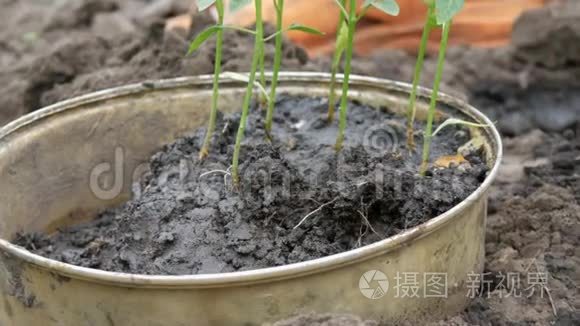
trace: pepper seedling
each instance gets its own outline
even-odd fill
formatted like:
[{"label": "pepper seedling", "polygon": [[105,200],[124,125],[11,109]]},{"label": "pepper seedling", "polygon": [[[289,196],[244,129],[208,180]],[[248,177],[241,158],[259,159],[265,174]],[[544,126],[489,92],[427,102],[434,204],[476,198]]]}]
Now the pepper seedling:
[{"label": "pepper seedling", "polygon": [[[213,88],[210,116],[206,133],[203,144],[200,150],[199,158],[204,159],[209,153],[209,149],[211,144],[211,140],[215,127],[218,107],[219,91],[219,82],[221,71],[222,56],[223,34],[224,29],[232,29],[241,31],[252,34],[256,32],[247,29],[235,26],[228,26],[224,25],[224,0],[199,0],[198,5],[199,11],[203,11],[215,4],[218,17],[216,24],[208,27],[198,34],[196,38],[190,43],[187,55],[191,54],[195,51],[212,36],[216,33],[216,45],[214,65]],[[245,0],[242,2],[248,2],[251,0]]]},{"label": "pepper seedling", "polygon": [[[453,17],[462,9],[465,0],[425,0],[428,6],[435,6],[435,14],[436,24],[442,27],[442,35],[440,43],[439,50],[436,73],[433,88],[431,95],[426,126],[424,134],[424,139],[421,165],[419,170],[420,175],[424,176],[427,169],[430,156],[430,148],[433,135],[432,131],[440,84],[442,77],[451,25]],[[432,16],[426,19],[432,19]]]},{"label": "pepper seedling", "polygon": [[[333,121],[334,117],[336,102],[336,75],[340,66],[344,51],[347,45],[348,37],[348,25],[346,22],[344,11],[340,10],[340,16],[337,29],[335,47],[331,67],[331,78],[329,87],[328,106],[327,120],[329,123]],[[346,0],[340,0],[340,6],[346,7]]]},{"label": "pepper seedling", "polygon": [[407,113],[407,145],[409,149],[413,150],[415,149],[414,136],[414,124],[416,112],[416,95],[421,77],[427,45],[431,31],[437,26],[437,22],[435,14],[435,2],[431,0],[424,0],[424,1],[428,7],[426,20],[424,25],[420,45],[418,52],[413,78],[412,90],[410,95]]},{"label": "pepper seedling", "polygon": [[[252,97],[257,68],[260,61],[260,57],[263,56],[263,50],[260,49],[264,42],[264,33],[262,13],[262,0],[254,0],[256,23],[254,41],[254,51],[251,66],[248,77],[248,85],[244,97],[242,107],[242,112],[236,138],[232,163],[232,179],[234,185],[239,185],[239,158],[241,147],[241,143],[244,136],[249,110],[250,102]],[[237,10],[247,4],[250,0],[232,0],[230,10],[233,11]]]},{"label": "pepper seedling", "polygon": [[335,145],[335,150],[339,152],[342,148],[346,126],[347,110],[348,98],[349,82],[351,70],[351,63],[353,54],[354,36],[357,23],[366,13],[372,6],[390,15],[397,16],[400,10],[396,0],[366,0],[363,4],[360,16],[356,12],[357,0],[349,0],[348,12],[341,0],[335,0],[341,12],[341,18],[343,17],[347,26],[345,52],[344,75],[340,106],[340,112],[339,129]]},{"label": "pepper seedling", "polygon": [[222,47],[223,41],[224,7],[223,0],[199,0],[198,3],[199,11],[205,10],[215,3],[216,8],[218,15],[217,25],[210,27],[200,34],[190,45],[188,54],[190,54],[194,51],[206,40],[215,33],[217,33],[216,40],[216,45],[214,67],[213,90],[210,115],[208,126],[203,144],[200,150],[199,157],[201,160],[208,156],[212,136],[215,129],[219,92],[219,81],[221,70]]}]

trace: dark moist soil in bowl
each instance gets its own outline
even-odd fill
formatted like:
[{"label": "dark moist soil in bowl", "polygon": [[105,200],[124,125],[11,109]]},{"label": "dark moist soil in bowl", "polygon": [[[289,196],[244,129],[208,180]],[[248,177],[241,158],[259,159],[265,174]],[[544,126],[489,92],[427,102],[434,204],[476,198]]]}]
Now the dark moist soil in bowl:
[{"label": "dark moist soil in bowl", "polygon": [[[41,255],[76,265],[121,272],[176,275],[227,272],[277,266],[314,259],[346,251],[378,241],[417,225],[448,210],[471,194],[485,178],[488,170],[479,155],[468,156],[469,163],[446,169],[431,169],[425,178],[416,174],[420,159],[420,150],[410,155],[405,147],[404,119],[358,103],[351,103],[345,148],[337,155],[333,148],[337,131],[336,122],[330,125],[325,121],[326,99],[283,96],[277,103],[272,144],[267,140],[264,130],[263,110],[253,105],[240,160],[241,183],[238,190],[232,188],[232,178],[228,175],[238,126],[239,114],[219,118],[210,156],[202,162],[197,158],[205,130],[200,130],[165,147],[151,158],[149,172],[135,188],[135,198],[116,210],[106,212],[92,222],[67,228],[51,236],[39,235],[21,236],[17,242]],[[469,141],[468,131],[454,126],[434,138],[432,157],[455,154],[460,146]],[[421,136],[417,133],[417,143],[422,144]]]}]

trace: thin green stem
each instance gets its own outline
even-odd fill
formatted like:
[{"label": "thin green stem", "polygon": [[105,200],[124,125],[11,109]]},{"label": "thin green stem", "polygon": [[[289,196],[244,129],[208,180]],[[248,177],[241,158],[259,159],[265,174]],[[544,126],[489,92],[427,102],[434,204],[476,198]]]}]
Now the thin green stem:
[{"label": "thin green stem", "polygon": [[260,45],[263,44],[263,32],[262,9],[262,0],[255,0],[256,20],[256,30],[254,50],[254,54],[250,71],[248,84],[242,107],[242,114],[237,134],[232,163],[232,177],[234,185],[239,185],[239,170],[238,172],[240,150],[246,127],[250,103],[253,93],[257,67],[258,67],[260,55]]},{"label": "thin green stem", "polygon": [[340,107],[340,116],[338,136],[335,145],[335,149],[337,152],[342,149],[347,121],[348,97],[349,84],[351,69],[351,64],[353,52],[354,35],[357,21],[356,20],[356,0],[350,0],[348,26],[348,38],[346,50],[345,64],[343,84],[342,95]]},{"label": "thin green stem", "polygon": [[420,169],[420,174],[424,176],[426,172],[430,155],[430,150],[432,137],[432,130],[440,84],[442,77],[446,54],[450,29],[452,22],[450,21],[443,25],[442,37],[439,52],[438,62],[430,104],[424,138],[422,161]]},{"label": "thin green stem", "polygon": [[331,76],[329,88],[328,110],[327,119],[328,122],[332,122],[334,119],[335,110],[336,102],[336,75],[338,71],[340,65],[340,61],[342,57],[342,53],[335,51],[334,55],[333,62],[331,69]]},{"label": "thin green stem", "polygon": [[[199,154],[199,158],[203,159],[209,155],[209,149],[211,144],[211,140],[215,129],[216,120],[218,108],[219,88],[219,80],[221,72],[222,51],[223,37],[223,29],[219,29],[216,33],[216,46],[214,67],[213,90],[210,115],[208,127],[202,147]],[[216,0],[216,7],[218,14],[218,24],[223,26],[224,18],[224,7],[223,0]]]},{"label": "thin green stem", "polygon": [[409,149],[415,149],[414,136],[414,124],[416,113],[416,94],[420,82],[428,40],[431,31],[433,27],[432,21],[435,11],[434,5],[429,7],[425,24],[422,36],[414,73],[412,91],[410,95],[408,108],[407,111],[407,145]]},{"label": "thin green stem", "polygon": [[[265,41],[263,35],[262,38],[260,42],[259,55],[259,66],[260,76],[259,81],[263,88],[266,88],[265,67]],[[265,96],[261,95],[259,97],[261,106],[264,107],[267,105],[267,100]]]},{"label": "thin green stem", "polygon": [[[341,34],[343,23],[344,25],[345,17],[344,11],[340,10],[340,17],[337,28],[336,33],[336,39],[335,52],[334,52],[331,70],[331,78],[329,88],[328,110],[327,119],[328,122],[332,122],[334,118],[336,102],[336,75],[340,66],[342,55],[344,50],[341,44]],[[346,0],[341,0],[337,3],[344,8],[346,4]]]},{"label": "thin green stem", "polygon": [[275,40],[275,53],[273,69],[273,73],[271,83],[269,104],[267,112],[265,128],[268,137],[271,137],[271,132],[274,109],[275,104],[276,100],[276,88],[277,88],[279,72],[282,60],[282,55],[283,35],[282,31],[283,25],[283,16],[284,0],[274,0],[276,4],[277,24],[277,33]]}]

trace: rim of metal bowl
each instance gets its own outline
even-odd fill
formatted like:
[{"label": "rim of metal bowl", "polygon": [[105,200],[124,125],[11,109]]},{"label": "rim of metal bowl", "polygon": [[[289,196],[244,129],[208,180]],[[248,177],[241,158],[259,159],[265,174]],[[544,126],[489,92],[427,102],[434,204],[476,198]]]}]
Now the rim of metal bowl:
[{"label": "rim of metal bowl", "polygon": [[[46,258],[31,252],[4,239],[0,239],[0,248],[7,253],[40,268],[47,269],[69,277],[99,283],[130,287],[183,288],[221,287],[235,285],[254,284],[298,277],[329,270],[367,260],[398,248],[416,239],[427,235],[453,221],[458,214],[468,207],[487,191],[498,172],[503,153],[501,139],[498,131],[488,118],[468,103],[446,94],[440,94],[439,101],[454,107],[489,126],[488,130],[495,144],[495,162],[484,182],[467,198],[446,212],[420,225],[393,236],[363,247],[316,259],[292,264],[253,270],[224,273],[166,276],[168,275],[152,275],[112,272],[96,269],[81,267]],[[96,92],[63,101],[41,109],[17,119],[0,129],[0,144],[5,137],[19,129],[50,116],[89,103],[153,89],[160,89],[207,84],[212,82],[212,75],[190,76],[128,85]],[[388,90],[410,91],[411,84],[371,77],[351,75],[351,83],[355,84],[380,86]],[[327,82],[331,76],[326,73],[298,72],[280,72],[280,82]],[[418,92],[424,96],[430,94],[430,90],[422,87]],[[223,82],[237,82],[234,80],[223,78]]]}]

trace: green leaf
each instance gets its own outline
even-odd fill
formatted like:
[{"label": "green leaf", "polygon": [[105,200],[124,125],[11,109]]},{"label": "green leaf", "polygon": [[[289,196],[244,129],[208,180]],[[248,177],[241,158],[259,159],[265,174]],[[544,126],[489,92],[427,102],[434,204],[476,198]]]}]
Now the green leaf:
[{"label": "green leaf", "polygon": [[366,0],[363,5],[363,9],[365,7],[371,6],[371,5],[387,14],[394,16],[398,16],[400,12],[400,9],[398,3],[394,0]]},{"label": "green leaf", "polygon": [[325,35],[325,33],[318,30],[314,28],[299,24],[292,24],[287,28],[285,29],[280,31],[280,30],[272,34],[265,38],[264,37],[264,42],[267,42],[279,35],[288,31],[300,31],[311,34],[316,35]]},{"label": "green leaf", "polygon": [[312,27],[307,26],[299,24],[295,24],[293,23],[286,29],[289,31],[299,31],[304,32],[309,34],[318,35],[324,35],[324,33]]},{"label": "green leaf", "polygon": [[221,25],[214,25],[207,28],[198,34],[196,38],[190,43],[189,49],[187,53],[187,55],[189,55],[198,49],[205,41],[223,27],[219,26]]},{"label": "green leaf", "polygon": [[483,124],[479,124],[459,119],[455,118],[450,118],[445,121],[433,132],[432,136],[436,136],[436,134],[437,134],[446,127],[450,125],[460,124],[461,125],[465,125],[473,127],[481,128],[490,127],[487,125]]},{"label": "green leaf", "polygon": [[448,22],[462,9],[464,4],[464,0],[436,0],[436,10],[437,24],[442,25]]},{"label": "green leaf", "polygon": [[244,7],[252,2],[252,0],[231,0],[230,5],[230,11],[233,12],[237,11]]},{"label": "green leaf", "polygon": [[198,11],[200,11],[200,12],[205,10],[215,3],[217,1],[215,0],[198,0]]}]

